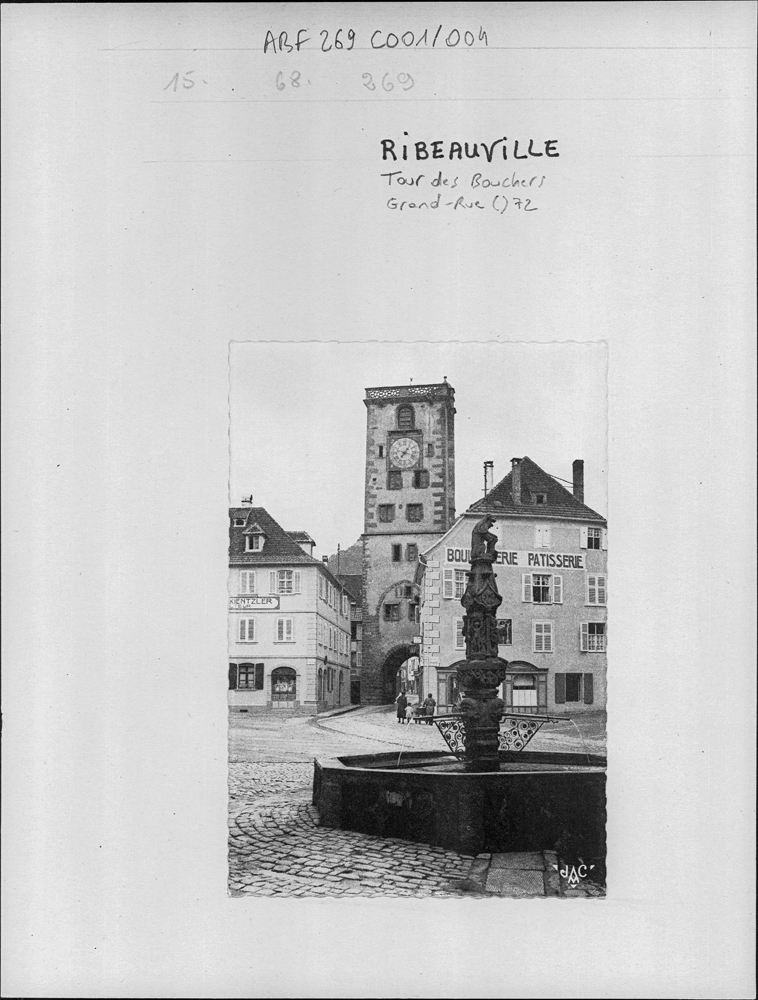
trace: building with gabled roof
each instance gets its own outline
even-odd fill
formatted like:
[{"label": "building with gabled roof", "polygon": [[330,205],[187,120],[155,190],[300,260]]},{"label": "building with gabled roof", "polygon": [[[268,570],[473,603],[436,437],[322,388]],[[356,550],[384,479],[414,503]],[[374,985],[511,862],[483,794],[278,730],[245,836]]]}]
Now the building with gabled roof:
[{"label": "building with gabled roof", "polygon": [[350,704],[351,595],[329,570],[325,562],[313,557],[314,540],[305,531],[286,532],[263,507],[244,506],[230,509],[228,645],[229,673],[228,701],[231,712],[260,712],[282,710],[310,714]]},{"label": "building with gabled roof", "polygon": [[573,492],[529,458],[513,458],[511,471],[481,499],[472,504],[444,535],[421,553],[416,580],[421,590],[421,672],[424,693],[433,692],[440,711],[452,710],[458,695],[456,674],[449,666],[465,656],[462,597],[465,590],[470,560],[471,530],[487,513],[496,520],[492,529],[499,537],[496,576],[502,603],[498,611],[499,655],[510,663],[501,694],[508,711],[524,714],[573,714],[604,709],[606,696],[607,600],[607,521],[584,502],[584,464],[580,459],[573,462]]}]

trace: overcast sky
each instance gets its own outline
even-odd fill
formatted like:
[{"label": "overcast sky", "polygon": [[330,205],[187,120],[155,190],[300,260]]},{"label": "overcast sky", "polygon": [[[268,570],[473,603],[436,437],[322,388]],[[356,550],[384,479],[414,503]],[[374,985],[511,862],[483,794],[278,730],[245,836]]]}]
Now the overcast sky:
[{"label": "overcast sky", "polygon": [[547,472],[570,482],[574,458],[585,460],[585,503],[603,515],[607,513],[606,347],[600,343],[472,344],[388,343],[232,343],[230,353],[231,470],[230,506],[238,506],[243,495],[253,494],[254,505],[264,507],[287,530],[306,530],[316,540],[318,556],[355,543],[362,532],[366,420],[365,387],[442,382],[444,375],[456,391],[456,514],[483,495],[483,461],[494,460],[496,484],[509,472],[511,457],[528,455]]}]

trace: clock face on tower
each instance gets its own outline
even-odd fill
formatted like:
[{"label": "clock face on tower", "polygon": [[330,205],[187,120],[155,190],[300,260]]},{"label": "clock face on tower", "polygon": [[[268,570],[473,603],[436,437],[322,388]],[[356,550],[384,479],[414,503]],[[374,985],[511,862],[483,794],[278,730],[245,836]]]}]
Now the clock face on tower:
[{"label": "clock face on tower", "polygon": [[389,451],[390,461],[395,468],[404,469],[408,469],[417,464],[420,454],[420,450],[418,442],[411,438],[403,437],[395,440],[392,444]]}]

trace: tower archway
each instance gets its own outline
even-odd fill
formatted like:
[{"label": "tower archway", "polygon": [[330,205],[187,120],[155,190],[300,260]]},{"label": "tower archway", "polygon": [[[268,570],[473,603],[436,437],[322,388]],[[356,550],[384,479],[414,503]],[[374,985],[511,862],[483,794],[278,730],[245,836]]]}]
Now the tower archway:
[{"label": "tower archway", "polygon": [[382,704],[392,704],[400,690],[400,669],[405,662],[412,657],[419,655],[419,647],[415,644],[401,644],[391,648],[386,655],[381,668],[382,692]]}]

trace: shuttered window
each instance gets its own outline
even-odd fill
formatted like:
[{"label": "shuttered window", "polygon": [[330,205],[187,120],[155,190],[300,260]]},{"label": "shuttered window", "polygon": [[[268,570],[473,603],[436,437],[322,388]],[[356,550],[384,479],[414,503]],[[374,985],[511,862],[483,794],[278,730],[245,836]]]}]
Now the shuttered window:
[{"label": "shuttered window", "polygon": [[586,604],[591,605],[605,606],[606,602],[606,575],[587,575],[586,580]]},{"label": "shuttered window", "polygon": [[445,569],[443,572],[443,597],[449,599],[456,599],[460,600],[464,595],[466,587],[466,571],[462,570]]},{"label": "shuttered window", "polygon": [[410,503],[406,505],[406,519],[410,522],[421,522],[423,519],[423,504],[410,504]]},{"label": "shuttered window", "polygon": [[556,673],[554,680],[554,699],[556,704],[564,704],[566,701],[566,677],[565,673]]},{"label": "shuttered window", "polygon": [[584,673],[583,677],[584,697],[584,704],[592,704],[594,696],[594,682],[592,673]]},{"label": "shuttered window", "polygon": [[252,642],[257,640],[256,629],[256,618],[240,618],[238,626],[238,640],[241,642]]},{"label": "shuttered window", "polygon": [[257,593],[256,586],[256,572],[254,571],[244,570],[240,572],[240,588],[239,593],[244,595],[246,594],[253,595]]},{"label": "shuttered window", "polygon": [[599,622],[583,622],[580,627],[580,648],[582,652],[604,652],[606,648],[606,628],[605,623]]},{"label": "shuttered window", "polygon": [[533,651],[547,653],[553,651],[553,622],[533,622]]},{"label": "shuttered window", "polygon": [[535,548],[550,547],[551,543],[551,526],[538,526],[535,527]]},{"label": "shuttered window", "polygon": [[463,619],[458,617],[455,621],[455,648],[459,650],[465,649],[465,639],[463,633]]},{"label": "shuttered window", "polygon": [[580,547],[592,549],[607,549],[607,529],[594,527],[580,527]]},{"label": "shuttered window", "polygon": [[533,603],[537,603],[546,604],[550,603],[550,576],[543,574],[532,574],[532,599]]},{"label": "shuttered window", "polygon": [[263,663],[252,664],[250,663],[244,663],[239,665],[238,670],[238,689],[259,690],[263,690],[263,681],[264,667]]},{"label": "shuttered window", "polygon": [[271,575],[276,577],[274,582],[275,588],[274,592],[280,594],[291,594],[300,593],[300,581],[301,575],[299,571],[285,570],[280,570],[275,574]]},{"label": "shuttered window", "polygon": [[539,574],[522,574],[522,602],[540,604],[563,603],[563,579],[561,575]]},{"label": "shuttered window", "polygon": [[414,428],[414,409],[409,405],[403,405],[398,408],[397,413],[397,426],[399,430],[409,430]]},{"label": "shuttered window", "polygon": [[276,641],[281,642],[289,642],[294,640],[294,619],[291,617],[278,617],[276,627]]}]

